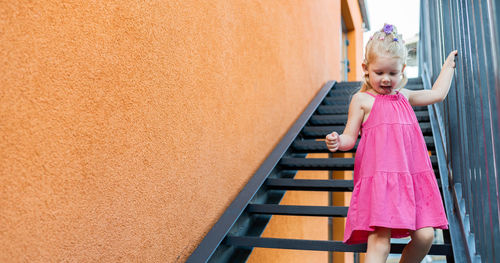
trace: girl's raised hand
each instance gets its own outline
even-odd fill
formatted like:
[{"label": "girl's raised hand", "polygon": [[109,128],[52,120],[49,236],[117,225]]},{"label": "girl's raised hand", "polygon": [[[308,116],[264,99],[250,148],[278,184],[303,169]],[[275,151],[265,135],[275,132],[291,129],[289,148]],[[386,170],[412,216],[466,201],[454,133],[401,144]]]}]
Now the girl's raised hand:
[{"label": "girl's raised hand", "polygon": [[337,132],[332,132],[332,133],[327,135],[325,140],[327,147],[331,152],[335,152],[339,149],[340,141],[340,137]]},{"label": "girl's raised hand", "polygon": [[455,57],[457,56],[458,52],[459,51],[455,50],[451,52],[450,53],[445,61],[443,65],[443,68],[447,67],[451,68],[455,68],[456,64],[455,63]]}]

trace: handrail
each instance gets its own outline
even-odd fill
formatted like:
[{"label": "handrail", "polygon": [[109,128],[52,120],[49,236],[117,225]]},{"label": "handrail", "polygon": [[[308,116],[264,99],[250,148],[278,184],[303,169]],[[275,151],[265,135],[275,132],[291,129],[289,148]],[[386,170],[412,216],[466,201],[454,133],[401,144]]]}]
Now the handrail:
[{"label": "handrail", "polygon": [[[467,240],[475,241],[473,236],[468,236],[469,230],[468,224],[464,224],[464,212],[461,208],[458,202],[462,198],[457,196],[454,187],[449,186],[454,184],[451,176],[451,170],[449,166],[446,150],[446,140],[444,136],[444,127],[439,109],[435,104],[430,104],[428,108],[431,125],[438,164],[441,183],[446,212],[448,216],[449,230],[453,251],[454,258],[455,262],[463,262],[464,258],[469,263],[481,262],[479,255],[473,259],[471,255],[475,255],[475,249],[474,242],[468,244]],[[431,83],[428,75],[427,64],[422,65],[422,80],[424,89],[431,90]]]},{"label": "handrail", "polygon": [[[456,69],[450,90],[445,100],[430,107],[434,120],[433,131],[437,137],[436,146],[441,149],[437,156],[443,160],[439,161],[442,174],[448,176],[447,182],[449,185],[447,189],[453,200],[454,214],[449,214],[454,221],[456,215],[460,227],[461,237],[465,244],[453,244],[453,249],[461,249],[462,245],[468,261],[500,262],[500,121],[500,44],[500,25],[496,22],[500,14],[500,5],[495,0],[475,1],[445,0],[422,1],[420,7],[420,34],[418,48],[418,56],[420,73],[425,80],[427,88],[437,79],[444,61],[452,50],[458,50]],[[450,202],[450,198],[445,195],[446,202]],[[453,229],[450,234],[457,232]]]},{"label": "handrail", "polygon": [[336,83],[335,81],[327,81],[323,86],[297,120],[252,177],[219,219],[187,260],[186,262],[207,262],[233,226],[248,204],[271,173],[274,168],[279,161],[293,142],[321,102]]}]

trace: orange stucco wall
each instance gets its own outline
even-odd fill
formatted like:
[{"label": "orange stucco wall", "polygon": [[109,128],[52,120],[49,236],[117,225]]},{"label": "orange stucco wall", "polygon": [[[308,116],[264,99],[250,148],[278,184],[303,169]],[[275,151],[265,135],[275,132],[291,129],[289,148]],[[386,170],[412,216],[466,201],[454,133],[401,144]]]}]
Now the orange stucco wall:
[{"label": "orange stucco wall", "polygon": [[48,1],[3,1],[0,5],[0,84],[0,174],[0,261],[34,261],[43,262],[66,261],[117,262],[144,261],[183,262],[204,236],[315,94],[327,80],[337,79],[339,70],[338,21],[332,14],[337,4],[330,0],[274,1],[209,1],[195,0],[173,1],[112,1]]}]

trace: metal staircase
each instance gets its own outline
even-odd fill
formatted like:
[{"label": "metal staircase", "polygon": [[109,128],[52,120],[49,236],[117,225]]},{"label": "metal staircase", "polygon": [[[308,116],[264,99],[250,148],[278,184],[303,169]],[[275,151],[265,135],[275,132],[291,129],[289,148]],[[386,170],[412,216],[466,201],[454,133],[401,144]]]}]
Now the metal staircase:
[{"label": "metal staircase", "polygon": [[[315,180],[293,179],[298,170],[307,170],[352,171],[354,167],[354,158],[305,158],[310,153],[329,153],[323,140],[329,132],[335,131],[341,134],[345,126],[350,98],[360,87],[360,82],[335,83],[334,81],[326,83],[303,113],[222,216],[188,259],[187,262],[246,262],[254,247],[345,252],[366,252],[366,244],[350,245],[344,244],[340,241],[327,241],[294,239],[264,238],[260,236],[273,215],[313,216],[328,217],[347,217],[348,207],[338,206],[308,206],[280,205],[281,200],[287,190],[302,191],[319,191],[344,192],[353,190],[353,180]],[[443,182],[439,176],[438,162],[429,115],[428,107],[413,107],[423,132],[428,149],[431,153],[431,159],[440,188]],[[445,255],[448,262],[454,262],[453,251],[448,230],[443,230],[444,244],[432,244],[429,255]],[[409,80],[406,89],[423,89],[422,82],[419,78]],[[391,244],[391,253],[401,253],[406,244]],[[357,145],[349,152],[355,152]],[[449,206],[449,202],[444,201],[445,206]],[[452,208],[446,207],[449,214]]]}]

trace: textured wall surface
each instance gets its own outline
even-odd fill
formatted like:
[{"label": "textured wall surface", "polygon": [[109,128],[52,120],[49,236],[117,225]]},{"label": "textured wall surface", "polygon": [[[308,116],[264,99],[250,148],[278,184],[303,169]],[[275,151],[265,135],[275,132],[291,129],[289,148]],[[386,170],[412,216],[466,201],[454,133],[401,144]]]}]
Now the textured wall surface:
[{"label": "textured wall surface", "polygon": [[205,235],[316,93],[327,80],[339,78],[339,18],[331,15],[337,4],[330,0],[258,1],[214,1],[191,0],[175,1],[1,1],[0,7],[0,179],[0,262],[33,261],[117,262],[144,261],[183,262]]}]

